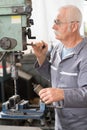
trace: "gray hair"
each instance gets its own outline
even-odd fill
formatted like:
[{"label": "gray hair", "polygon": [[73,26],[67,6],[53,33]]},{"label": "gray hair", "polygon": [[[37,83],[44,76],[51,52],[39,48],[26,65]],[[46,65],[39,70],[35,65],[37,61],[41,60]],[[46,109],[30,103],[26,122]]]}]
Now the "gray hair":
[{"label": "gray hair", "polygon": [[59,9],[62,10],[60,9],[65,9],[66,13],[65,11],[65,19],[69,22],[74,21],[78,21],[79,23],[79,28],[81,26],[82,20],[82,14],[79,8],[73,5],[66,5],[64,6],[63,6]]}]

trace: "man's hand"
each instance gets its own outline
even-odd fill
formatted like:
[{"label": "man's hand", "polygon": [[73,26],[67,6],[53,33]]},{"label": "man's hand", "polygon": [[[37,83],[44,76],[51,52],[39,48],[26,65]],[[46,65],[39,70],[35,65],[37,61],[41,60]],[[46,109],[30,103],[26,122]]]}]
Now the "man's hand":
[{"label": "man's hand", "polygon": [[37,58],[39,65],[42,65],[46,57],[46,56],[48,49],[48,44],[44,43],[46,42],[40,41],[42,42],[37,42],[36,41],[35,46],[32,46],[35,54]]},{"label": "man's hand", "polygon": [[41,99],[44,103],[49,104],[55,102],[60,101],[64,99],[64,90],[59,88],[42,88],[44,89],[40,90],[39,95]]}]

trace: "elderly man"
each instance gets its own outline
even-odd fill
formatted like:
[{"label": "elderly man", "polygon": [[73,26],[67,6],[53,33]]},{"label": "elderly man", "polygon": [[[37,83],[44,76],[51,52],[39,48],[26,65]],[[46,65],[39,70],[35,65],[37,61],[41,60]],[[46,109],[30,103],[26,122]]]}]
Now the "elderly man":
[{"label": "elderly man", "polygon": [[[50,79],[52,86],[52,87],[48,86],[47,88],[43,88],[39,93],[41,100],[47,104],[48,104],[52,103],[61,108],[62,109],[55,109],[55,130],[87,130],[87,38],[81,36],[80,33],[80,28],[82,20],[82,16],[81,12],[76,6],[72,5],[67,5],[60,8],[54,21],[53,30],[54,28],[55,38],[61,41],[62,45],[55,46],[50,53],[50,60],[47,56],[48,46],[49,45],[41,41],[36,43],[36,46],[33,46],[34,51],[38,61],[35,65],[36,69],[46,78]],[[44,43],[44,48],[43,46]]]}]

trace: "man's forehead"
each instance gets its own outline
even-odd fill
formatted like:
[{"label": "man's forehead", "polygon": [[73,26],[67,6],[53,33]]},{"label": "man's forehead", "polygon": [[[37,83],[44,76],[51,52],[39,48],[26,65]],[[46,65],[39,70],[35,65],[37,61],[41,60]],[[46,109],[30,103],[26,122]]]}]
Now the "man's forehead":
[{"label": "man's forehead", "polygon": [[56,19],[65,19],[65,11],[62,9],[58,11],[56,17]]}]

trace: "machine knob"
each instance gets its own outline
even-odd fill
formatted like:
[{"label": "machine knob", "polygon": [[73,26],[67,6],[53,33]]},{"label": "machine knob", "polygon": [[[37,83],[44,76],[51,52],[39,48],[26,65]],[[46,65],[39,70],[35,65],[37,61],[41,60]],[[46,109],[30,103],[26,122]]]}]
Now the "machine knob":
[{"label": "machine knob", "polygon": [[9,50],[14,48],[17,44],[17,41],[14,39],[6,37],[3,37],[0,41],[0,47],[5,50]]}]

